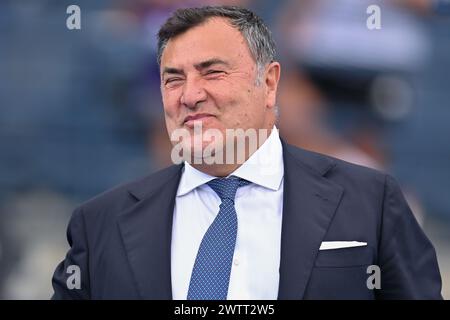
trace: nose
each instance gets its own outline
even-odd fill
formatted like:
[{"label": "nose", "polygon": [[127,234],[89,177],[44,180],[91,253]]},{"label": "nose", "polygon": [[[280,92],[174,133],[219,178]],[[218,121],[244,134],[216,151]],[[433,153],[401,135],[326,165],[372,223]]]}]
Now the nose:
[{"label": "nose", "polygon": [[197,108],[199,103],[206,101],[207,94],[204,88],[201,79],[190,78],[192,79],[186,79],[183,89],[183,91],[180,99],[180,103],[184,106],[190,109],[194,109]]}]

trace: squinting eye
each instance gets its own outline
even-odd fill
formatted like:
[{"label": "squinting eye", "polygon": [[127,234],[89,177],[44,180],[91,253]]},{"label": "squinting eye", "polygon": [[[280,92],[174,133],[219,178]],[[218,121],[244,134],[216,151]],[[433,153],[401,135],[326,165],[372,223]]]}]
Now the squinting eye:
[{"label": "squinting eye", "polygon": [[222,73],[222,71],[216,70],[210,70],[206,72],[207,75],[211,74],[215,74]]},{"label": "squinting eye", "polygon": [[170,78],[166,80],[165,84],[173,83],[173,82],[181,80],[180,78]]}]

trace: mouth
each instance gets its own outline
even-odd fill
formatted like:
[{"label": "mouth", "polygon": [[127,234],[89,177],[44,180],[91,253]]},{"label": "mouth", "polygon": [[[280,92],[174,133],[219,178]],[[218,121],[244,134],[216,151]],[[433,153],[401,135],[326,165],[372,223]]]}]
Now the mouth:
[{"label": "mouth", "polygon": [[182,123],[188,127],[193,128],[194,126],[194,122],[197,121],[205,121],[208,119],[215,117],[215,116],[211,114],[201,113],[200,114],[196,114],[187,116]]}]

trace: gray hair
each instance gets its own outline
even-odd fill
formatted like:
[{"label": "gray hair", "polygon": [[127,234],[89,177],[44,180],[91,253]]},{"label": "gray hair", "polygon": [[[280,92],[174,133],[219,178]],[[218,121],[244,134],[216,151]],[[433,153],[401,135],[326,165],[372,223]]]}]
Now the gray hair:
[{"label": "gray hair", "polygon": [[174,37],[187,31],[188,30],[205,22],[210,18],[215,17],[227,18],[230,22],[232,26],[239,30],[247,42],[249,49],[257,67],[257,84],[259,83],[266,65],[274,61],[276,52],[276,47],[270,31],[261,18],[248,9],[235,6],[206,6],[198,8],[185,8],[176,10],[171,17],[167,19],[158,32],[158,44],[157,61],[159,66],[163,52],[169,40]]}]

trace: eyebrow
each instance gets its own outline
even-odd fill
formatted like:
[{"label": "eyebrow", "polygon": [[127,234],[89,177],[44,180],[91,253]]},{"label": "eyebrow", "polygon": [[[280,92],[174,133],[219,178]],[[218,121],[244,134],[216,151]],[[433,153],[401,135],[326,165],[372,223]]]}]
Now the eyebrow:
[{"label": "eyebrow", "polygon": [[184,75],[184,71],[183,70],[171,67],[164,67],[162,74],[163,77],[166,74],[180,74]]},{"label": "eyebrow", "polygon": [[194,67],[198,70],[206,69],[207,68],[211,66],[219,64],[220,65],[222,65],[228,67],[230,66],[228,62],[225,61],[218,58],[212,58],[194,65]]},{"label": "eyebrow", "polygon": [[[196,64],[194,64],[194,68],[200,71],[201,70],[205,69],[214,65],[222,65],[228,67],[231,65],[227,62],[218,58],[213,58],[201,62]],[[162,74],[163,77],[166,74],[176,74],[183,75],[185,74],[183,70],[171,67],[164,67]]]}]

